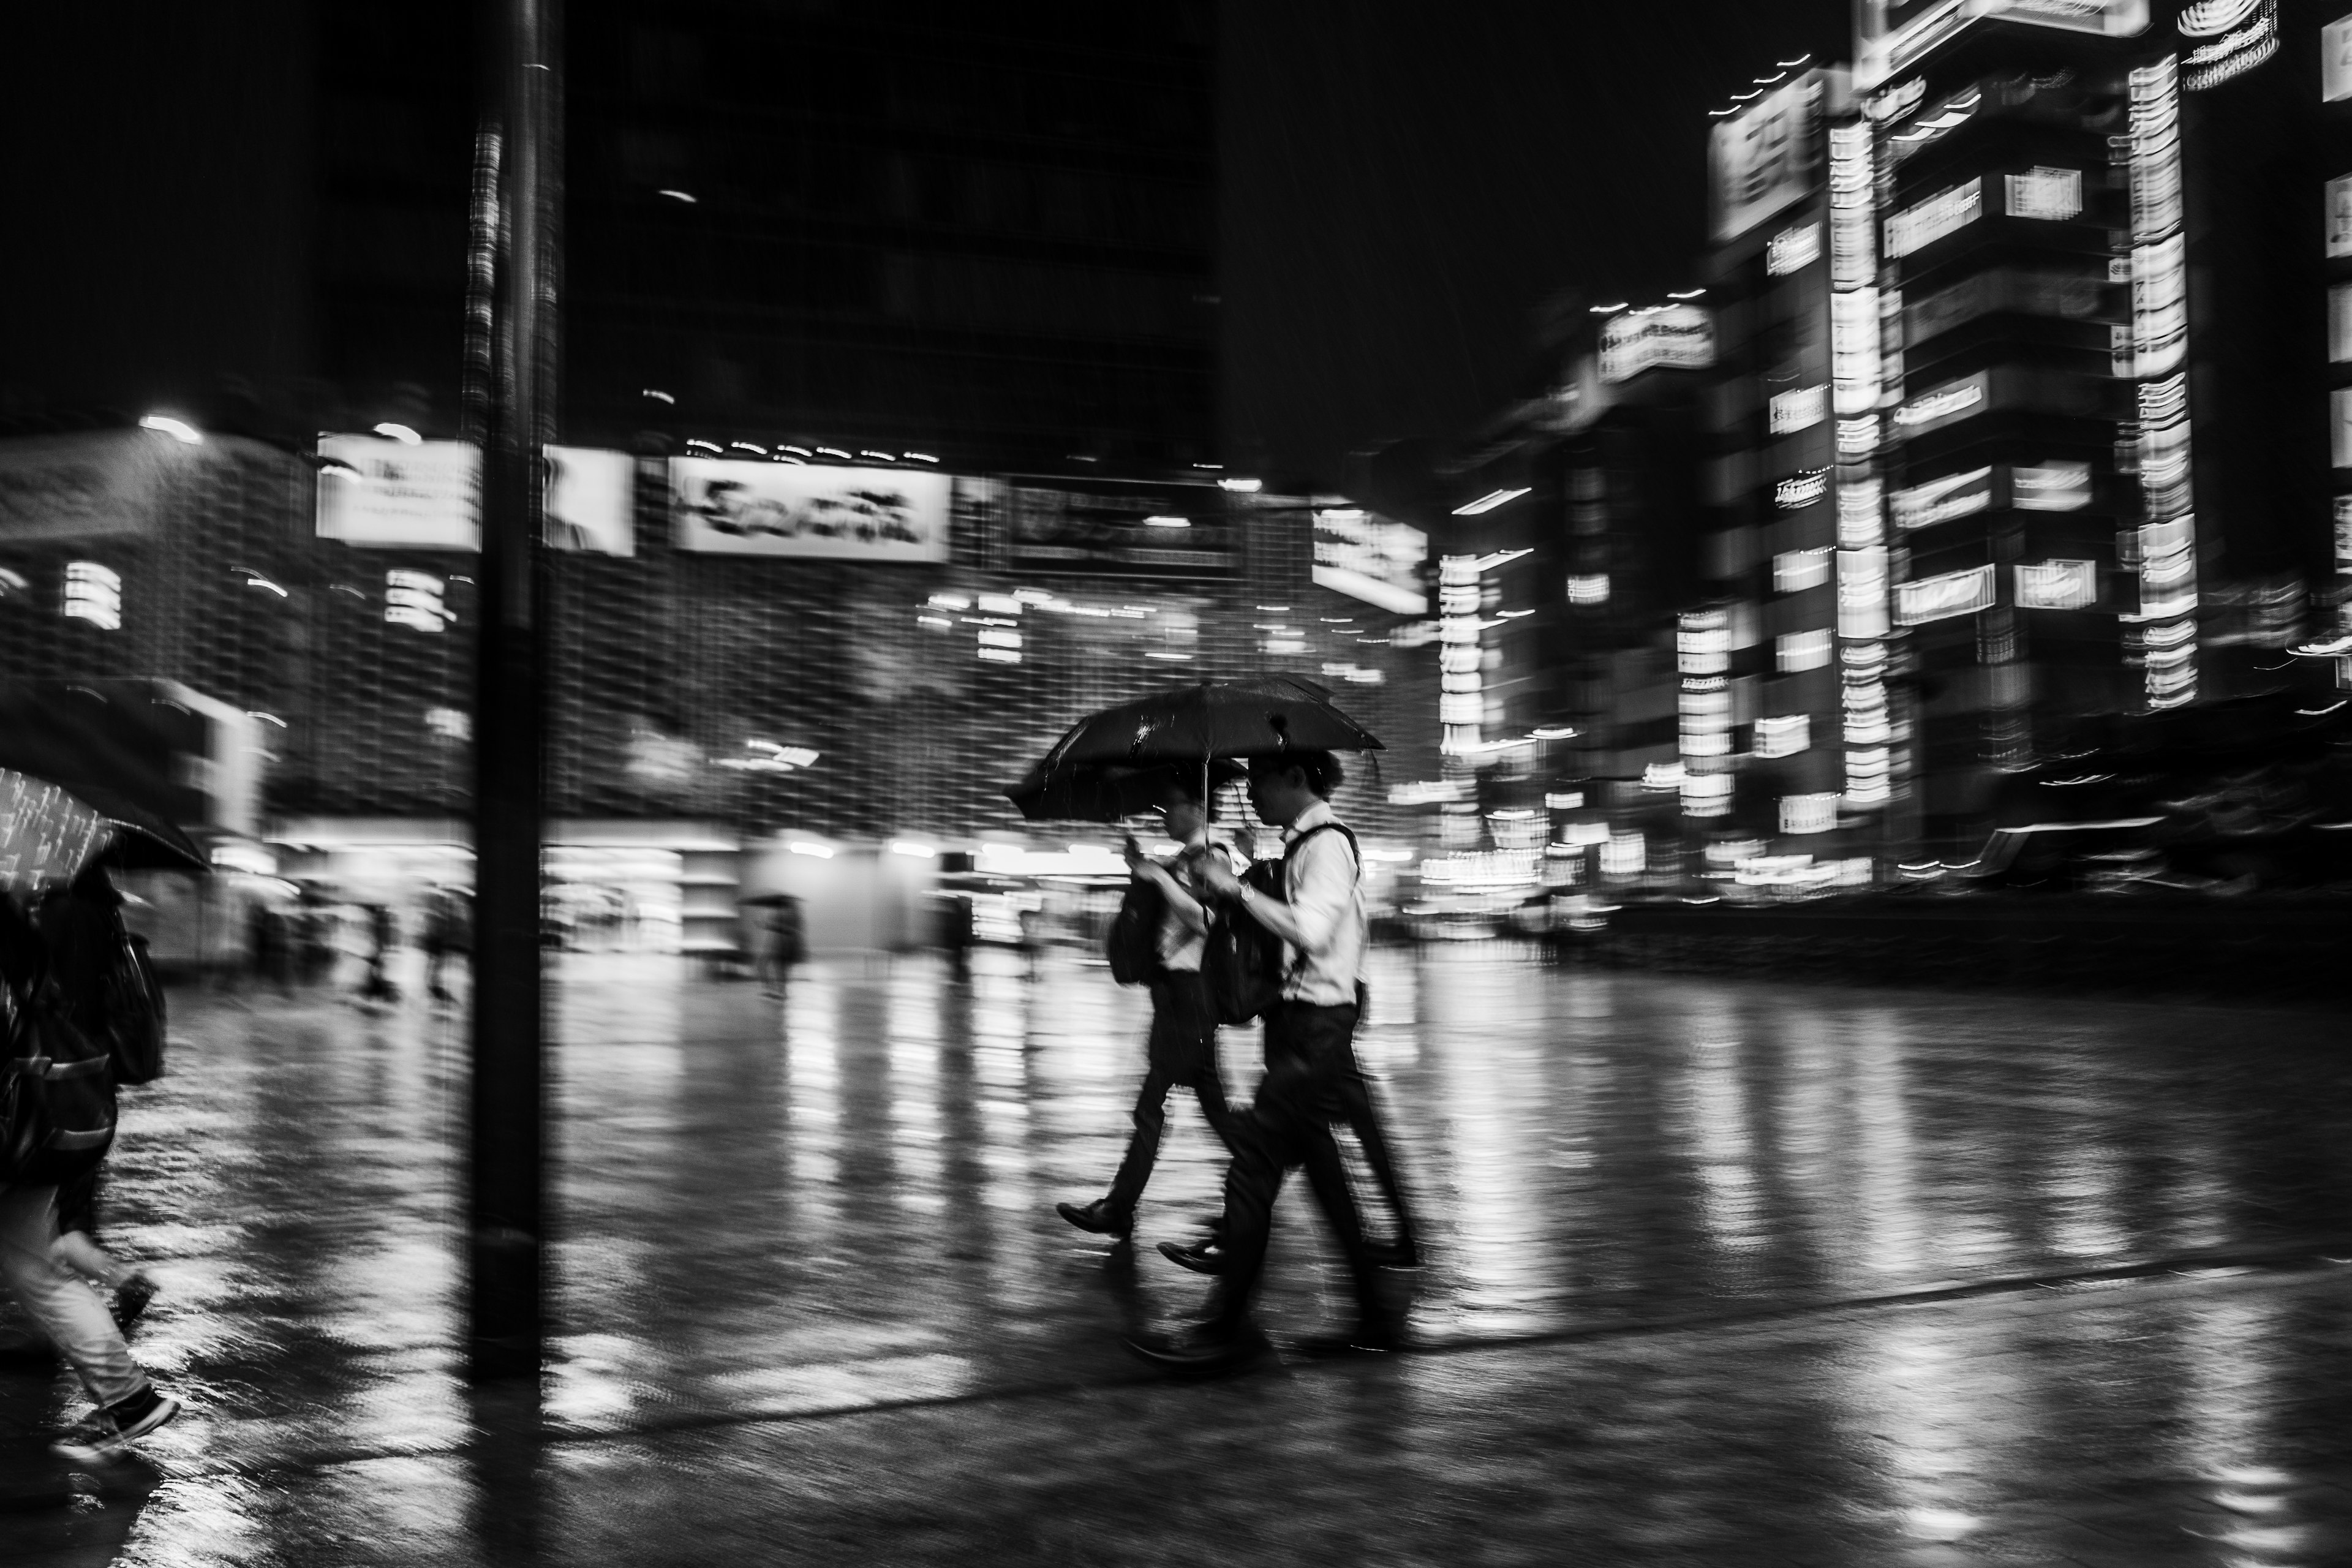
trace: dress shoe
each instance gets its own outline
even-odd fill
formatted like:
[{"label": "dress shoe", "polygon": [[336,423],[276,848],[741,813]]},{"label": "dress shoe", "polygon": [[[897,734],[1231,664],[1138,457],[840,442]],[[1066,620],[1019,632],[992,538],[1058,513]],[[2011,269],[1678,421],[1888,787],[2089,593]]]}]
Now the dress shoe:
[{"label": "dress shoe", "polygon": [[1218,1238],[1212,1237],[1188,1247],[1171,1242],[1160,1242],[1158,1248],[1163,1256],[1185,1268],[1206,1275],[1219,1275],[1224,1271],[1225,1256]]},{"label": "dress shoe", "polygon": [[1241,1371],[1264,1358],[1272,1348],[1263,1334],[1253,1327],[1227,1330],[1201,1324],[1171,1335],[1139,1335],[1125,1339],[1130,1352],[1148,1363],[1179,1376],[1211,1376]]},{"label": "dress shoe", "polygon": [[1083,1231],[1123,1238],[1129,1236],[1132,1227],[1132,1215],[1111,1208],[1108,1199],[1099,1199],[1082,1206],[1062,1202],[1056,1205],[1056,1212],[1070,1224]]}]

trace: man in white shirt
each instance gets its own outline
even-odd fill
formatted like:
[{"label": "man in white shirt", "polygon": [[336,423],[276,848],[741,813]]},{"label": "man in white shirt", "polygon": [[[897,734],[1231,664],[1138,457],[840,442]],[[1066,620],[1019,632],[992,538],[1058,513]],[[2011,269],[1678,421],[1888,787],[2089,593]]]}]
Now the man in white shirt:
[{"label": "man in white shirt", "polygon": [[1391,1348],[1398,1328],[1381,1298],[1379,1259],[1365,1243],[1331,1128],[1351,1120],[1360,1098],[1361,1076],[1353,1051],[1368,933],[1356,846],[1327,802],[1341,773],[1328,752],[1297,752],[1276,759],[1253,759],[1249,783],[1252,803],[1263,821],[1289,829],[1291,847],[1284,862],[1285,899],[1276,900],[1249,888],[1223,866],[1209,866],[1204,881],[1284,941],[1287,963],[1280,1000],[1266,1015],[1266,1072],[1251,1111],[1234,1121],[1234,1160],[1228,1173],[1221,1280],[1211,1320],[1176,1341],[1129,1342],[1144,1358],[1180,1372],[1211,1372],[1239,1365],[1264,1351],[1265,1342],[1250,1323],[1249,1309],[1264,1263],[1274,1202],[1289,1167],[1301,1164],[1348,1257],[1358,1300],[1358,1323],[1339,1343],[1365,1350]]},{"label": "man in white shirt", "polygon": [[1166,1121],[1165,1102],[1171,1087],[1192,1088],[1206,1121],[1231,1149],[1230,1114],[1216,1057],[1217,1019],[1201,971],[1208,926],[1203,867],[1224,868],[1224,855],[1208,838],[1206,809],[1190,780],[1172,779],[1160,811],[1180,852],[1160,862],[1131,851],[1129,863],[1134,879],[1156,884],[1164,901],[1157,944],[1157,972],[1149,983],[1153,1006],[1146,1077],[1134,1110],[1135,1131],[1108,1195],[1087,1205],[1057,1204],[1057,1212],[1072,1225],[1089,1232],[1124,1237],[1131,1233],[1134,1213],[1152,1170]]}]

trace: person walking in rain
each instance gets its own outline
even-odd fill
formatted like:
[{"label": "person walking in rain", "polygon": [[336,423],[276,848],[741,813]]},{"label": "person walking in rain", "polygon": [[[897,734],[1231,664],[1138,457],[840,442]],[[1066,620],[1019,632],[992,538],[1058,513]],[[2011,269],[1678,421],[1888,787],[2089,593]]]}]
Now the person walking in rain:
[{"label": "person walking in rain", "polygon": [[1234,1156],[1226,1179],[1224,1234],[1210,1317],[1178,1337],[1129,1340],[1139,1355],[1175,1372],[1207,1373],[1244,1365],[1267,1347],[1249,1315],[1268,1243],[1273,1205],[1289,1169],[1304,1165],[1316,1198],[1338,1235],[1356,1288],[1357,1321],[1349,1331],[1314,1348],[1392,1349],[1401,1329],[1382,1300],[1381,1266],[1391,1261],[1367,1243],[1332,1129],[1370,1110],[1352,1042],[1361,1009],[1368,924],[1354,837],[1334,815],[1328,798],[1343,775],[1330,753],[1301,751],[1250,763],[1249,797],[1262,821],[1286,830],[1283,900],[1258,893],[1214,860],[1203,864],[1206,889],[1234,902],[1283,942],[1286,959],[1280,1000],[1265,1014],[1266,1072],[1252,1109],[1229,1123]]},{"label": "person walking in rain", "polygon": [[1153,1013],[1147,1047],[1147,1073],[1133,1111],[1134,1132],[1107,1195],[1086,1205],[1057,1204],[1057,1213],[1081,1230],[1125,1238],[1131,1233],[1137,1205],[1152,1171],[1165,1126],[1167,1096],[1172,1088],[1192,1088],[1209,1125],[1231,1151],[1231,1116],[1216,1058],[1217,1018],[1201,967],[1210,919],[1206,906],[1208,867],[1224,868],[1224,853],[1209,841],[1206,808],[1195,781],[1171,777],[1160,809],[1179,852],[1163,861],[1150,859],[1129,840],[1129,865],[1134,880],[1155,886],[1162,901],[1150,987]]},{"label": "person walking in rain", "polygon": [[[0,1187],[0,1274],[21,1306],[77,1373],[97,1407],[53,1443],[53,1449],[70,1462],[94,1468],[125,1458],[135,1442],[171,1420],[181,1408],[179,1400],[158,1390],[131,1352],[106,1302],[73,1270],[78,1250],[69,1242],[60,1254],[59,1189],[54,1182],[16,1182]],[[11,898],[0,894],[0,976],[20,999],[47,984],[60,985],[69,1012],[82,1023],[95,1023],[86,1009],[97,1004],[77,964],[78,927],[98,917],[83,906],[111,893],[110,887],[85,894],[77,883],[78,904],[37,930]]]}]

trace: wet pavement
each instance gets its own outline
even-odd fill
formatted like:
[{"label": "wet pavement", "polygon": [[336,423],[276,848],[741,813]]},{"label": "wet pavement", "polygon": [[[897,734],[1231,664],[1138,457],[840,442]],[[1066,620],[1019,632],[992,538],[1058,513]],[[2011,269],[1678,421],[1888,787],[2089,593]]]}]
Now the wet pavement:
[{"label": "wet pavement", "polygon": [[[418,1003],[374,1015],[335,998],[179,992],[173,1078],[130,1097],[105,1206],[109,1243],[164,1285],[134,1345],[192,1407],[103,1487],[65,1474],[35,1439],[76,1404],[45,1370],[0,1368],[0,1563],[19,1564],[847,1562],[2287,1564],[2352,1562],[2352,1072],[2339,1015],[1814,987],[1536,967],[1510,948],[1467,945],[1379,958],[1364,1058],[1381,1076],[1433,1254],[1412,1284],[1413,1352],[1370,1362],[1301,1362],[1206,1385],[1159,1383],[1118,1348],[1122,1327],[1183,1317],[1204,1284],[1153,1253],[1214,1209],[1223,1153],[1181,1092],[1131,1255],[1070,1229],[1051,1205],[1099,1195],[1118,1159],[1140,1064],[1143,1000],[1075,957],[982,954],[966,984],[927,957],[811,965],[781,1004],[656,957],[570,954],[561,971],[556,1355],[540,1412],[468,1394],[457,1362],[454,1143],[463,1096],[458,1018]],[[1339,1316],[1345,1286],[1310,1206],[1293,1190],[1279,1212],[1264,1319],[1279,1342]],[[1225,1031],[1228,1083],[1255,1078],[1255,1035]]]}]

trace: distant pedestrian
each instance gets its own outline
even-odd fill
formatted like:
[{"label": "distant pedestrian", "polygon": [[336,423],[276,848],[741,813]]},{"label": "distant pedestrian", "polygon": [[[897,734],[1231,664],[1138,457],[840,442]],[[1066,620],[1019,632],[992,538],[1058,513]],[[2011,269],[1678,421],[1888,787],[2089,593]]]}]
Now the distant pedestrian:
[{"label": "distant pedestrian", "polygon": [[1209,841],[1206,811],[1195,787],[1178,781],[1160,810],[1179,852],[1164,860],[1152,860],[1129,841],[1129,862],[1132,880],[1157,892],[1160,911],[1146,967],[1153,1014],[1147,1046],[1147,1072],[1133,1111],[1135,1131],[1108,1194],[1087,1205],[1057,1204],[1057,1213],[1081,1230],[1125,1238],[1131,1233],[1136,1206],[1151,1173],[1165,1125],[1167,1096],[1172,1088],[1191,1088],[1210,1127],[1231,1150],[1230,1111],[1216,1057],[1217,1019],[1201,968],[1209,921],[1205,865],[1224,854]]},{"label": "distant pedestrian", "polygon": [[399,991],[391,977],[389,966],[398,934],[394,912],[387,903],[368,906],[371,945],[360,994],[367,1002],[390,1004],[398,1000]]},{"label": "distant pedestrian", "polygon": [[1232,1122],[1236,1153],[1228,1173],[1219,1282],[1208,1320],[1173,1339],[1132,1339],[1130,1345],[1147,1359],[1178,1372],[1209,1372],[1243,1364],[1266,1347],[1249,1313],[1265,1263],[1273,1206],[1289,1168],[1301,1165],[1347,1256],[1358,1301],[1355,1325],[1331,1341],[1334,1348],[1387,1349],[1398,1342],[1400,1326],[1382,1299],[1381,1256],[1367,1243],[1332,1129],[1370,1106],[1352,1045],[1361,1009],[1368,931],[1360,859],[1351,832],[1339,823],[1327,799],[1342,776],[1337,760],[1323,752],[1301,752],[1252,761],[1248,784],[1252,804],[1263,822],[1286,829],[1282,899],[1257,892],[1214,861],[1206,864],[1205,882],[1283,941],[1286,961],[1279,1001],[1265,1014],[1266,1072],[1251,1110]]},{"label": "distant pedestrian", "polygon": [[780,894],[766,912],[762,924],[760,950],[755,967],[761,983],[771,994],[782,995],[790,980],[793,968],[805,958],[805,931],[801,902],[797,897]]},{"label": "distant pedestrian", "polygon": [[435,887],[429,896],[420,941],[425,959],[425,983],[431,998],[438,1003],[453,1000],[444,977],[444,969],[453,955],[471,955],[471,900],[464,890],[449,887]]}]

